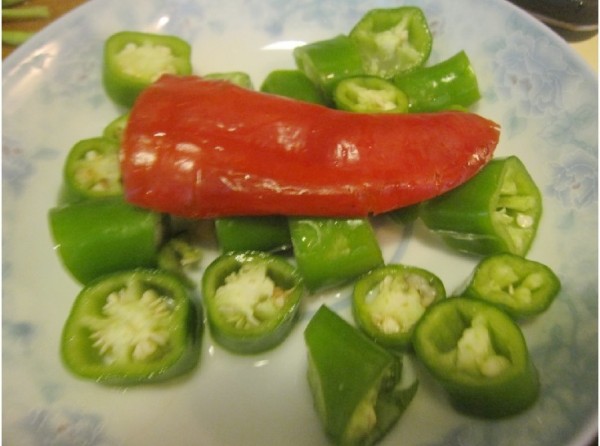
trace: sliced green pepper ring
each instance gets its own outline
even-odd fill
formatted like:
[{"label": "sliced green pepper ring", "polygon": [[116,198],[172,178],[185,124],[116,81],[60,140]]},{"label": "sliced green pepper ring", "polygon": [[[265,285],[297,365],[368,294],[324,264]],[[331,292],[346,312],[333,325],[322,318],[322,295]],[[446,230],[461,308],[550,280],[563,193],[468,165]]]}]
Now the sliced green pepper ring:
[{"label": "sliced green pepper ring", "polygon": [[462,185],[438,197],[423,203],[420,209],[420,217],[428,228],[441,236],[446,243],[457,250],[485,255],[506,252],[524,256],[528,251],[534,239],[542,213],[542,199],[540,191],[524,165],[516,155],[510,157],[493,159],[478,174]]},{"label": "sliced green pepper ring", "polygon": [[408,112],[408,106],[409,102],[406,94],[392,83],[382,78],[375,76],[353,76],[341,80],[335,87],[333,97],[336,108],[347,111],[365,113],[404,113]]},{"label": "sliced green pepper ring", "polygon": [[542,313],[549,307],[560,290],[561,286],[560,280],[549,267],[541,263],[508,253],[502,253],[484,258],[477,266],[467,287],[461,294],[465,296],[482,299],[498,306],[514,317],[519,318],[531,317]]},{"label": "sliced green pepper ring", "polygon": [[202,323],[198,308],[193,302],[186,287],[174,275],[154,269],[137,269],[104,276],[87,285],[76,298],[62,332],[61,355],[66,366],[74,375],[108,385],[133,385],[167,380],[191,370],[199,361]]},{"label": "sliced green pepper ring", "polygon": [[104,50],[104,57],[103,80],[107,94],[118,104],[128,107],[132,106],[140,92],[164,74],[190,75],[192,71],[191,58],[191,47],[187,42],[176,36],[130,31],[123,31],[110,36],[105,43]]},{"label": "sliced green pepper ring", "polygon": [[121,144],[123,137],[124,132],[129,118],[129,113],[125,113],[116,118],[112,121],[104,128],[103,133],[103,137],[109,139],[116,141]]},{"label": "sliced green pepper ring", "polygon": [[209,327],[213,338],[218,344],[235,353],[254,354],[273,348],[285,339],[296,322],[301,298],[304,293],[304,287],[300,276],[292,265],[284,258],[257,251],[223,253],[207,267],[202,279],[202,291]]},{"label": "sliced green pepper ring", "polygon": [[452,297],[438,302],[430,307],[418,323],[413,336],[413,346],[418,358],[445,389],[453,405],[462,412],[485,418],[498,418],[520,413],[532,405],[538,397],[540,384],[537,370],[530,357],[524,336],[519,326],[508,314],[489,303],[480,300],[462,297]]},{"label": "sliced green pepper ring", "polygon": [[65,187],[65,201],[74,201],[82,199],[101,198],[120,196],[123,192],[119,156],[120,144],[114,140],[102,137],[96,137],[79,141],[70,150],[65,161],[63,172]]},{"label": "sliced green pepper ring", "polygon": [[380,9],[373,9],[367,12],[352,29],[349,36],[357,46],[362,58],[365,73],[389,79],[400,73],[409,71],[423,65],[429,57],[432,46],[432,38],[426,18],[422,10],[417,7],[407,6],[398,8]]},{"label": "sliced green pepper ring", "polygon": [[424,269],[412,266],[396,264],[381,267],[371,271],[363,276],[356,282],[353,292],[353,315],[358,326],[374,341],[388,348],[404,350],[410,348],[414,327],[430,305],[437,301],[446,297],[445,287],[440,279],[432,273]]}]

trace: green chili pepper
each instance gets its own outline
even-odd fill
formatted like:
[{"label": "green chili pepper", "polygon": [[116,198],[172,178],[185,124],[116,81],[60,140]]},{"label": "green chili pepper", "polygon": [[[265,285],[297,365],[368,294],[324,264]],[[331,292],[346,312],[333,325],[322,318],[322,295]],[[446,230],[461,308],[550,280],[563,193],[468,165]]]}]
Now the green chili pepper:
[{"label": "green chili pepper", "polygon": [[319,289],[344,284],[372,269],[383,265],[382,253],[369,219],[360,218],[356,219],[308,218],[294,217],[289,220],[292,244],[297,265],[308,289],[312,292]]},{"label": "green chili pepper", "polygon": [[125,113],[112,121],[104,128],[102,136],[107,139],[111,140],[116,141],[120,144],[122,142],[123,136],[129,117],[129,113]]},{"label": "green chili pepper", "polygon": [[348,36],[340,35],[330,39],[319,41],[296,47],[293,52],[297,68],[301,71],[320,88],[327,101],[330,102],[335,85],[342,79],[346,77],[364,74],[361,57],[356,45]]},{"label": "green chili pepper", "polygon": [[107,93],[117,104],[128,107],[132,106],[135,100],[141,91],[164,74],[188,75],[192,73],[191,58],[191,47],[187,42],[175,36],[129,31],[123,31],[110,36],[105,43],[104,54],[103,83]]},{"label": "green chili pepper", "polygon": [[220,80],[225,80],[230,82],[236,85],[249,89],[254,89],[253,83],[249,74],[239,71],[233,71],[231,72],[224,72],[210,73],[203,76],[203,78],[207,79]]},{"label": "green chili pepper", "polygon": [[394,113],[403,113],[408,111],[408,98],[405,93],[398,88],[392,83],[382,78],[374,76],[354,76],[340,80],[334,89],[333,98],[335,104],[338,109],[354,112],[371,113],[379,113],[383,112]]},{"label": "green chili pepper", "polygon": [[422,67],[408,73],[395,76],[392,82],[408,96],[408,107],[410,112],[432,112],[453,109],[465,109],[479,100],[481,96],[476,75],[468,57],[463,50],[452,57],[438,64],[426,67]]},{"label": "green chili pepper", "polygon": [[286,338],[296,322],[301,298],[304,292],[302,281],[293,266],[281,257],[259,252],[248,251],[224,254],[213,261],[206,270],[202,279],[202,289],[209,327],[214,340],[219,344],[234,353],[253,354],[273,348]]},{"label": "green chili pepper", "polygon": [[408,349],[411,345],[411,340],[415,325],[431,304],[446,297],[446,292],[443,284],[437,276],[426,270],[411,266],[395,264],[384,266],[371,271],[359,279],[354,286],[353,297],[353,310],[354,318],[358,326],[372,339],[383,346],[395,349]]},{"label": "green chili pepper", "polygon": [[448,245],[462,251],[483,254],[507,252],[523,256],[527,253],[535,236],[542,211],[542,198],[537,186],[521,161],[515,156],[491,160],[476,176],[457,188],[423,204],[420,210],[420,216],[427,227],[440,235]]},{"label": "green chili pepper", "polygon": [[448,393],[451,402],[460,411],[481,417],[495,418],[513,415],[523,411],[534,403],[539,393],[539,382],[537,370],[531,360],[525,340],[519,326],[504,312],[492,305],[480,300],[461,297],[453,297],[438,302],[430,307],[414,329],[413,344],[417,356]]},{"label": "green chili pepper", "polygon": [[120,144],[114,140],[101,137],[95,137],[77,142],[70,150],[65,161],[63,172],[65,186],[65,201],[75,201],[83,199],[115,197],[123,194],[119,156]]},{"label": "green chili pepper", "polygon": [[191,288],[195,288],[195,283],[188,275],[188,270],[193,267],[198,265],[202,257],[202,251],[198,246],[194,244],[184,235],[180,235],[174,237],[169,240],[160,248],[157,259],[157,264],[160,269],[170,272],[180,278],[181,281]]},{"label": "green chili pepper", "polygon": [[291,240],[287,218],[279,216],[240,217],[220,218],[215,220],[216,235],[220,247],[223,252],[234,251],[277,251],[291,248]]},{"label": "green chili pepper", "polygon": [[385,78],[391,78],[397,74],[411,70],[423,65],[429,57],[432,46],[432,38],[426,18],[422,10],[417,7],[407,6],[398,8],[380,9],[373,9],[367,12],[352,29],[349,35],[350,39],[357,45],[362,59],[365,73]]},{"label": "green chili pepper", "polygon": [[156,258],[162,235],[161,215],[134,207],[118,199],[100,199],[80,202],[54,208],[49,211],[50,230],[58,253],[64,265],[74,278],[84,284],[104,274],[137,267],[150,267],[156,265]]},{"label": "green chili pepper", "polygon": [[371,445],[383,438],[394,425],[411,402],[418,388],[418,382],[414,381],[408,387],[402,380],[402,366],[401,357],[392,354],[376,344],[327,307],[323,306],[315,313],[304,332],[308,353],[308,378],[316,409],[326,433],[335,444],[346,445]]},{"label": "green chili pepper", "polygon": [[187,290],[177,278],[165,272],[154,270],[137,269],[132,271],[125,271],[102,277],[85,287],[76,298],[62,333],[61,352],[64,363],[71,372],[80,377],[111,385],[133,385],[167,380],[189,371],[196,366],[199,359],[202,330],[202,319]]},{"label": "green chili pepper", "polygon": [[275,70],[269,73],[263,82],[260,88],[262,92],[274,94],[299,100],[323,105],[327,105],[327,102],[320,90],[302,71],[290,69],[290,70],[281,69]]},{"label": "green chili pepper", "polygon": [[508,253],[487,256],[476,267],[470,281],[465,290],[461,294],[468,297],[479,298],[494,304],[516,318],[530,317],[542,313],[549,307],[560,290],[561,286],[560,280],[549,267],[541,263]]},{"label": "green chili pepper", "polygon": [[402,225],[406,225],[415,221],[419,217],[421,202],[413,205],[408,206],[391,211],[385,214],[385,215],[398,224]]}]

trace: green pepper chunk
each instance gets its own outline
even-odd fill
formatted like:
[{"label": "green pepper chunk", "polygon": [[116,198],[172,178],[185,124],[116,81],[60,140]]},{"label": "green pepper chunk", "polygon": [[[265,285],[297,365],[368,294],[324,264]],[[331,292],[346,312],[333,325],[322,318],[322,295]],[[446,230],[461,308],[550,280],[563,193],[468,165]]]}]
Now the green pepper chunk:
[{"label": "green pepper chunk", "polygon": [[110,36],[105,43],[103,61],[103,81],[105,89],[110,98],[118,104],[127,107],[131,107],[140,92],[164,74],[188,75],[192,73],[191,56],[191,48],[189,44],[180,38],[175,36],[131,31],[123,31]]},{"label": "green pepper chunk", "polygon": [[216,258],[207,268],[202,279],[202,289],[209,327],[214,340],[229,351],[242,354],[254,354],[274,348],[286,338],[296,322],[301,298],[304,293],[302,280],[293,266],[282,257],[254,251],[227,253]]},{"label": "green pepper chunk", "polygon": [[352,112],[371,113],[404,113],[408,111],[408,98],[405,93],[398,88],[392,83],[382,78],[374,76],[355,76],[343,79],[335,86],[333,97],[336,108],[343,110]]},{"label": "green pepper chunk", "polygon": [[161,246],[157,258],[157,264],[160,269],[170,272],[180,278],[182,282],[191,288],[195,288],[195,283],[188,275],[188,271],[193,267],[198,265],[202,258],[202,250],[187,237],[184,235],[179,235],[170,239]]},{"label": "green pepper chunk", "polygon": [[454,406],[464,413],[486,418],[498,418],[517,414],[531,406],[537,399],[540,385],[537,371],[530,357],[524,336],[515,321],[503,311],[484,301],[462,297],[455,297],[442,300],[431,306],[416,326],[413,338],[414,349],[419,359],[444,388]]},{"label": "green pepper chunk", "polygon": [[396,223],[400,225],[407,225],[417,220],[419,216],[421,203],[416,203],[416,204],[396,209],[385,214],[389,218]]},{"label": "green pepper chunk", "polygon": [[410,348],[414,327],[430,305],[437,301],[446,297],[446,292],[442,281],[434,274],[421,268],[406,265],[392,264],[375,269],[366,274],[355,283],[352,300],[354,318],[358,326],[373,340],[383,346],[394,349],[405,350]]},{"label": "green pepper chunk", "polygon": [[395,76],[393,80],[394,84],[408,96],[408,110],[413,113],[426,112],[433,112],[454,109],[466,109],[479,100],[481,96],[476,75],[468,57],[464,51],[460,52],[450,58],[435,65],[416,69],[408,73]]},{"label": "green pepper chunk", "polygon": [[300,70],[288,69],[278,69],[270,72],[265,79],[260,88],[261,92],[274,94],[316,104],[327,105],[327,102],[323,96],[320,89]]},{"label": "green pepper chunk", "polygon": [[120,146],[116,141],[102,137],[97,137],[78,141],[70,150],[64,163],[63,174],[65,188],[63,198],[65,202],[81,200],[121,196],[123,192],[119,156]]},{"label": "green pepper chunk", "polygon": [[488,256],[479,262],[466,288],[461,294],[468,297],[478,298],[497,305],[515,318],[522,318],[534,316],[543,312],[549,307],[560,290],[561,286],[560,280],[549,267],[541,263],[508,253],[504,253]]},{"label": "green pepper chunk", "polygon": [[125,113],[116,118],[112,121],[104,128],[102,136],[107,139],[115,141],[121,144],[123,137],[124,132],[129,118],[129,113]]},{"label": "green pepper chunk", "polygon": [[402,378],[402,364],[401,357],[392,354],[369,339],[326,306],[321,306],[312,318],[306,328],[304,334],[308,352],[308,378],[316,409],[326,433],[335,445],[371,445],[383,438],[395,424],[411,402],[418,388],[417,380],[407,385]]},{"label": "green pepper chunk", "polygon": [[351,219],[294,217],[289,219],[290,231],[295,258],[300,272],[309,291],[313,292],[317,290],[344,284],[372,269],[383,265],[383,256],[372,226],[368,219],[363,218]]},{"label": "green pepper chunk", "polygon": [[232,71],[230,72],[220,72],[210,73],[203,76],[203,78],[207,79],[218,80],[224,80],[232,83],[241,87],[246,88],[251,90],[254,89],[253,83],[249,74],[244,72],[238,71]]},{"label": "green pepper chunk", "polygon": [[291,248],[291,240],[287,218],[279,216],[259,216],[255,217],[234,217],[220,218],[215,220],[215,225],[217,240],[220,247],[223,252],[234,251],[264,251],[268,252],[285,250]]},{"label": "green pepper chunk", "polygon": [[398,74],[421,66],[428,60],[432,46],[432,38],[426,18],[422,10],[418,7],[406,6],[407,7],[373,9],[369,11],[358,21],[349,34],[350,39],[357,45],[363,61],[364,73],[389,79]]},{"label": "green pepper chunk", "polygon": [[293,54],[297,68],[301,71],[313,82],[318,86],[330,104],[335,86],[341,79],[351,76],[364,74],[361,57],[358,48],[352,40],[347,35],[339,35],[330,39],[309,43],[295,48]]},{"label": "green pepper chunk", "polygon": [[73,277],[80,282],[85,284],[100,276],[113,272],[140,267],[152,267],[156,265],[156,259],[162,236],[161,216],[156,213],[134,207],[118,199],[101,199],[79,202],[53,208],[49,211],[49,223],[56,250],[63,264]]},{"label": "green pepper chunk", "polygon": [[449,246],[462,251],[486,255],[503,252],[507,252],[523,256],[527,253],[534,239],[542,212],[542,200],[540,191],[525,167],[517,156],[491,160],[477,175],[461,186],[422,204],[420,211],[420,217],[428,228],[440,235]]},{"label": "green pepper chunk", "polygon": [[102,277],[84,287],[75,300],[62,332],[61,353],[64,364],[74,375],[108,385],[132,385],[164,381],[186,373],[196,366],[199,359],[202,323],[198,308],[190,297],[187,290],[177,278],[167,273],[156,270],[137,269],[132,271],[125,271]]}]

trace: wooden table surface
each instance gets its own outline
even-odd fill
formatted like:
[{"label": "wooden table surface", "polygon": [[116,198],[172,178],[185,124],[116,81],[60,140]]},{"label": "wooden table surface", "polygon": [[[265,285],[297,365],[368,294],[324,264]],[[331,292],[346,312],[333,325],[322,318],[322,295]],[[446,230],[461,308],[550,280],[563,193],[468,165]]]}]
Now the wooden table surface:
[{"label": "wooden table surface", "polygon": [[[4,29],[28,31],[38,31],[71,10],[86,2],[88,0],[26,0],[26,6],[45,5],[49,7],[50,11],[50,18],[41,20],[18,22],[10,22],[2,25]],[[586,36],[581,40],[569,42],[570,46],[585,59],[596,72],[598,72],[598,36],[595,34],[590,36]],[[7,57],[14,49],[13,47],[2,45],[3,59]],[[597,441],[593,444],[597,445]]]}]

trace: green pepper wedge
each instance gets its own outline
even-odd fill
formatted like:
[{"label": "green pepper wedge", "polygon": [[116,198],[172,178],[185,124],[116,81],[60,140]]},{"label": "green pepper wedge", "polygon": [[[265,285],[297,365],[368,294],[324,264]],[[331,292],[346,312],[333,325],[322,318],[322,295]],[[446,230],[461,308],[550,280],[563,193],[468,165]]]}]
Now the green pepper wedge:
[{"label": "green pepper wedge", "polygon": [[406,94],[391,82],[376,76],[363,76],[349,77],[341,80],[336,86],[333,93],[333,98],[336,108],[347,111],[365,113],[403,113],[408,112],[409,101]]},{"label": "green pepper wedge", "polygon": [[317,104],[323,105],[327,105],[327,102],[319,88],[301,71],[297,69],[281,69],[272,71],[267,75],[260,88],[261,92],[269,93]]},{"label": "green pepper wedge", "polygon": [[291,248],[291,240],[287,218],[282,216],[260,216],[256,217],[236,217],[220,218],[215,220],[215,226],[217,239],[219,246],[223,252],[234,251],[264,251],[268,252],[285,250]]},{"label": "green pepper wedge", "polygon": [[460,51],[450,58],[435,65],[419,68],[405,74],[394,76],[393,83],[408,96],[408,110],[413,113],[426,112],[433,112],[454,109],[466,109],[481,98],[477,77],[468,57],[464,51]]},{"label": "green pepper wedge", "polygon": [[492,160],[474,177],[457,188],[424,203],[420,209],[420,217],[428,228],[441,236],[449,246],[462,251],[485,255],[503,252],[508,252],[523,256],[527,253],[535,237],[542,212],[542,199],[540,191],[524,165],[516,155]]},{"label": "green pepper wedge", "polygon": [[414,327],[430,305],[437,301],[446,297],[445,288],[441,280],[434,274],[424,269],[412,266],[397,264],[391,264],[373,270],[367,273],[356,282],[353,291],[352,304],[354,319],[359,327],[374,341],[385,347],[394,349],[405,350],[410,348]]},{"label": "green pepper wedge", "polygon": [[106,92],[113,101],[122,106],[131,107],[140,92],[164,74],[190,75],[192,71],[191,58],[191,47],[187,42],[176,36],[130,31],[123,31],[112,35],[105,41],[103,60],[103,82]]},{"label": "green pepper wedge", "polygon": [[418,358],[438,381],[447,393],[452,404],[461,412],[484,418],[499,418],[517,414],[528,408],[538,399],[540,383],[537,370],[530,357],[524,336],[516,322],[507,314],[493,305],[480,300],[462,297],[454,297],[442,300],[431,306],[417,324],[413,337],[413,346]]},{"label": "green pepper wedge", "polygon": [[209,73],[203,76],[204,79],[222,80],[228,81],[236,85],[249,89],[254,89],[253,83],[251,78],[249,74],[245,72],[239,71],[232,71],[230,72],[219,72]]},{"label": "green pepper wedge", "polygon": [[64,326],[61,339],[61,356],[66,367],[77,376],[108,385],[132,385],[164,381],[186,373],[195,367],[199,361],[202,330],[202,320],[199,307],[195,305],[182,283],[174,276],[158,270],[138,269],[130,271],[124,271],[102,277],[84,287],[75,300],[68,318]]},{"label": "green pepper wedge", "polygon": [[372,269],[383,265],[383,256],[372,226],[368,219],[362,218],[355,219],[313,218],[294,217],[289,219],[290,231],[295,258],[300,272],[309,291],[314,291],[344,284]]},{"label": "green pepper wedge", "polygon": [[301,278],[291,264],[281,257],[256,251],[226,253],[218,257],[207,267],[202,279],[202,291],[210,332],[216,342],[231,352],[243,354],[254,354],[274,348],[286,338],[296,322],[301,298],[305,292]]},{"label": "green pepper wedge", "polygon": [[476,267],[468,284],[461,295],[482,299],[498,306],[517,319],[534,316],[543,312],[549,307],[560,290],[561,286],[560,280],[552,270],[544,264],[509,253],[504,253],[489,256],[480,261]]},{"label": "green pepper wedge", "polygon": [[371,445],[382,439],[394,425],[411,402],[418,388],[418,381],[414,380],[407,385],[402,375],[402,358],[389,352],[372,341],[342,318],[324,305],[319,308],[306,327],[304,335],[308,353],[308,379],[317,413],[329,438],[334,444],[345,445]]},{"label": "green pepper wedge", "polygon": [[357,45],[363,61],[364,73],[389,79],[400,73],[409,71],[421,66],[427,61],[430,55],[432,46],[432,37],[426,17],[420,8],[412,6],[404,6],[406,7],[373,9],[369,11],[358,21],[349,34],[350,39]]},{"label": "green pepper wedge", "polygon": [[70,150],[66,158],[63,169],[63,176],[65,185],[63,198],[65,202],[87,199],[121,196],[123,192],[121,177],[119,154],[120,146],[116,141],[102,137],[96,137],[78,141]]},{"label": "green pepper wedge", "polygon": [[52,208],[48,215],[51,234],[58,254],[64,266],[76,280],[85,284],[100,276],[113,272],[140,267],[152,267],[156,265],[157,253],[163,237],[163,228],[160,214],[134,207],[118,199],[100,199],[80,202]]},{"label": "green pepper wedge", "polygon": [[361,57],[355,42],[345,35],[339,35],[330,39],[309,43],[295,48],[293,54],[297,68],[319,87],[327,102],[331,104],[333,91],[337,82],[346,77],[364,74]]},{"label": "green pepper wedge", "polygon": [[103,137],[117,142],[121,144],[123,137],[124,132],[129,118],[129,113],[124,113],[113,120],[107,124],[103,131],[102,135]]}]

